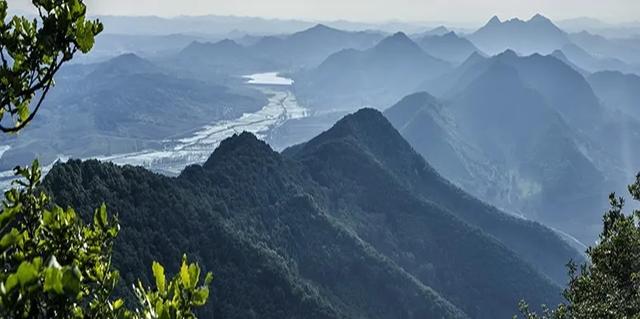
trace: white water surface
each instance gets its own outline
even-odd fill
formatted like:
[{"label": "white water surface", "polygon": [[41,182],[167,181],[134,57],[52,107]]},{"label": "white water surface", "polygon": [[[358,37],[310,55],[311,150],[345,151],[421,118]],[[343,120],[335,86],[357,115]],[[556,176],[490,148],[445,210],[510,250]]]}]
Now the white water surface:
[{"label": "white water surface", "polygon": [[247,84],[260,85],[281,85],[288,86],[293,85],[294,81],[291,79],[280,76],[278,72],[269,72],[265,73],[260,73],[244,76],[243,78],[248,79]]}]

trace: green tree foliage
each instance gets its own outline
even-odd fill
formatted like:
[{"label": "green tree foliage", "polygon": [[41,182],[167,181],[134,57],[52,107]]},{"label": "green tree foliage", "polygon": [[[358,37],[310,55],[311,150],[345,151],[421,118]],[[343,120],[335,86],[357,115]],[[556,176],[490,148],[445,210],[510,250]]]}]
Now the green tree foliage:
[{"label": "green tree foliage", "polygon": [[[579,266],[572,262],[568,264],[570,279],[568,286],[563,293],[567,302],[554,309],[543,309],[543,313],[539,315],[531,311],[526,303],[522,302],[520,306],[523,316],[528,319],[569,319],[583,319],[599,318],[603,319],[640,318],[640,210],[635,210],[629,214],[623,214],[624,198],[611,194],[609,198],[611,207],[605,214],[603,220],[603,230],[599,238],[598,244],[588,249],[587,254],[590,258],[590,263],[586,263]],[[640,173],[635,182],[627,188],[634,200],[640,201]]]},{"label": "green tree foliage", "polygon": [[17,187],[7,191],[0,216],[0,318],[196,318],[193,309],[205,305],[209,295],[208,287],[212,280],[212,274],[207,274],[203,285],[200,280],[200,267],[196,264],[189,264],[184,256],[178,275],[167,282],[163,267],[154,261],[152,268],[156,286],[153,290],[146,287],[139,281],[134,289],[139,302],[138,308],[132,311],[124,308],[125,300],[112,298],[119,279],[119,274],[111,265],[112,246],[119,231],[118,219],[109,217],[104,204],[93,213],[93,223],[87,225],[72,208],[65,209],[50,204],[48,196],[39,189],[41,174],[38,162],[34,161],[32,168],[17,168],[15,172],[24,179],[16,181]]},{"label": "green tree foliage", "polygon": [[[94,212],[92,223],[86,224],[72,208],[65,209],[52,204],[40,186],[41,172],[37,159],[30,168],[15,168],[18,178],[14,183],[14,188],[6,191],[0,214],[0,318],[111,318],[146,319],[197,318],[193,309],[204,305],[208,298],[212,274],[207,274],[202,284],[200,278],[200,267],[196,264],[189,264],[185,255],[178,275],[167,282],[163,267],[157,263],[152,264],[156,287],[152,290],[139,281],[134,289],[139,305],[130,311],[124,300],[113,296],[120,274],[111,265],[112,248],[119,231],[118,218],[109,217],[104,204]],[[0,0],[0,130],[4,132],[17,132],[32,120],[53,84],[53,77],[63,64],[72,59],[76,51],[87,52],[93,47],[96,35],[102,31],[102,23],[85,19],[86,7],[82,0],[32,0],[38,11],[38,17],[32,20],[22,17],[14,17],[7,22],[7,1]]]},{"label": "green tree foliage", "polygon": [[[80,51],[84,53],[90,51],[94,44],[95,38],[104,28],[100,22],[85,19],[86,7],[82,0],[32,0],[38,12],[38,17],[32,19],[16,16],[7,21],[7,0],[0,0],[0,91],[2,95],[0,102],[0,129],[4,132],[16,132],[26,126],[35,116],[52,85],[54,76],[60,69],[64,63],[70,61],[76,52]],[[11,120],[1,121],[9,116]]]}]

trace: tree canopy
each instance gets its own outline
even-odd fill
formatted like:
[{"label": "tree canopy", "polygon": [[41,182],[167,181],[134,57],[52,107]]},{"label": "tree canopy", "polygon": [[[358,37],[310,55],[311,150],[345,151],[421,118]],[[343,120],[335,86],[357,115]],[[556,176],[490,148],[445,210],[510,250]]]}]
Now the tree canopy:
[{"label": "tree canopy", "polygon": [[86,19],[86,6],[82,0],[32,0],[38,13],[37,17],[31,18],[15,16],[7,21],[7,0],[0,0],[0,60],[0,93],[0,130],[4,132],[16,132],[23,128],[32,120],[42,104],[47,94],[54,83],[54,76],[66,62],[70,61],[78,51],[86,53],[92,49],[96,37],[103,29],[101,22]]},{"label": "tree canopy", "polygon": [[[544,309],[543,314],[539,315],[531,311],[526,303],[521,303],[521,311],[525,318],[532,319],[540,318],[545,319],[583,319],[600,318],[604,319],[635,318],[640,318],[640,210],[634,210],[628,214],[622,213],[625,203],[624,198],[611,194],[609,198],[610,208],[603,216],[603,229],[597,245],[589,248],[586,253],[590,257],[590,261],[579,266],[572,262],[568,264],[570,278],[568,286],[563,293],[567,303],[560,305],[555,309]],[[640,201],[640,173],[636,178],[635,182],[628,187],[629,192],[634,200]]]},{"label": "tree canopy", "polygon": [[[113,244],[120,230],[117,217],[110,217],[104,204],[94,211],[92,223],[86,224],[73,208],[63,208],[53,204],[40,186],[42,172],[36,159],[31,167],[17,167],[14,172],[19,177],[5,194],[0,213],[0,318],[158,318],[197,318],[194,309],[205,304],[209,296],[209,286],[213,278],[209,272],[202,281],[199,264],[189,263],[184,255],[178,274],[169,279],[165,275],[163,266],[154,261],[152,267],[156,287],[152,289],[139,282],[132,288],[138,303],[114,297],[114,291],[119,280],[119,272],[112,267],[111,260]],[[85,53],[89,52],[103,27],[100,21],[86,20],[86,6],[82,0],[32,0],[38,14],[36,18],[14,17],[7,21],[7,0],[0,0],[0,130],[4,132],[16,132],[22,129],[33,119],[54,82],[54,76],[66,62],[70,61],[78,51]]]}]

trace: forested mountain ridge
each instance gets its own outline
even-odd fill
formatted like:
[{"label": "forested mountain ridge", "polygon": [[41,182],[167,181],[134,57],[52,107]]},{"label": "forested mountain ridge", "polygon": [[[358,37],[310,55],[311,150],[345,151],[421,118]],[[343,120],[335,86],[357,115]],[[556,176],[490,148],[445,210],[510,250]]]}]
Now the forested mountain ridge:
[{"label": "forested mountain ridge", "polygon": [[[378,111],[363,110],[340,121],[333,128],[307,143],[279,154],[250,134],[244,133],[225,140],[204,165],[188,167],[179,177],[169,178],[135,167],[77,161],[56,165],[44,180],[56,202],[85,211],[96,202],[104,201],[119,214],[123,230],[115,249],[114,261],[127,280],[134,273],[141,273],[151,259],[168,260],[185,251],[216,274],[212,303],[203,312],[204,316],[280,318],[399,318],[466,318],[511,317],[521,297],[539,304],[560,302],[559,287],[551,282],[554,272],[529,262],[531,257],[520,254],[517,241],[506,243],[509,239],[463,215],[457,216],[447,209],[448,201],[433,202],[428,197],[437,193],[409,184],[404,159],[410,149],[403,140],[400,148],[394,148],[399,135]],[[545,236],[558,247],[568,247],[561,240],[539,226],[523,226],[535,230],[519,233],[531,243]],[[436,173],[413,152],[411,164],[422,165],[426,175],[413,177],[413,183]],[[558,258],[561,265],[576,254],[560,248]],[[462,199],[469,204],[467,215],[476,210],[474,200]],[[466,196],[449,188],[443,192],[453,196]],[[482,215],[490,215],[491,209],[481,206]],[[397,154],[385,158],[381,154]]]}]

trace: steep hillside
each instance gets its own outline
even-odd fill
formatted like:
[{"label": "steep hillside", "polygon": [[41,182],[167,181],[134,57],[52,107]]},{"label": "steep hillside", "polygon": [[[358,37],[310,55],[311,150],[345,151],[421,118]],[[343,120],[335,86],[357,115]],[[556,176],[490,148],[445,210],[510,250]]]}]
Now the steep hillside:
[{"label": "steep hillside", "polygon": [[[592,208],[604,206],[608,185],[604,174],[581,147],[584,137],[568,124],[545,96],[532,88],[515,67],[501,61],[497,61],[484,67],[470,67],[463,74],[480,73],[464,88],[460,88],[443,103],[425,93],[407,97],[385,112],[391,121],[416,150],[426,158],[443,175],[467,191],[497,206],[549,224],[588,242],[594,238],[599,224],[600,210]],[[591,214],[585,214],[591,208]]]},{"label": "steep hillside", "polygon": [[[56,201],[64,206],[70,204],[85,212],[97,202],[105,201],[113,211],[119,214],[123,229],[116,248],[115,262],[127,280],[147,267],[154,258],[166,263],[178,257],[181,251],[187,252],[217,276],[213,303],[202,313],[206,317],[244,318],[253,316],[263,318],[483,318],[510,317],[516,310],[516,303],[523,297],[535,304],[555,304],[560,300],[559,289],[543,272],[549,271],[526,261],[533,258],[518,253],[524,249],[489,232],[490,228],[465,222],[461,216],[471,223],[474,210],[485,216],[489,208],[472,200],[440,179],[433,185],[452,197],[441,201],[444,207],[434,201],[440,194],[420,187],[436,174],[408,177],[406,162],[407,157],[427,171],[433,171],[407,145],[378,111],[363,110],[340,121],[333,128],[307,143],[279,154],[250,134],[244,133],[225,140],[204,165],[188,167],[178,178],[168,178],[133,167],[118,167],[93,161],[57,165],[47,177],[45,183]],[[540,229],[521,233],[523,240],[542,250],[554,247],[538,246],[537,240],[553,233]],[[460,215],[449,210],[455,202],[470,204]],[[552,256],[567,246],[557,237],[545,237],[557,245]],[[571,249],[561,253],[560,261],[572,257]],[[386,158],[380,154],[397,154]],[[507,216],[495,211],[495,216]]]}]

